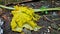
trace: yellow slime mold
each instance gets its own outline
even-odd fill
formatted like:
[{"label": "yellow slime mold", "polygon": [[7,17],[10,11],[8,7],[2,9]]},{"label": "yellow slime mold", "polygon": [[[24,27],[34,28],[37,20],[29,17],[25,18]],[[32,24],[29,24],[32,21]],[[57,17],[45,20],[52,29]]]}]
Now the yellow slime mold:
[{"label": "yellow slime mold", "polygon": [[30,30],[38,31],[41,27],[36,24],[36,21],[41,17],[39,15],[35,14],[33,9],[31,8],[20,6],[14,6],[15,9],[11,12],[13,16],[12,19],[11,23],[11,27],[12,31],[22,32],[23,27],[24,27]]}]

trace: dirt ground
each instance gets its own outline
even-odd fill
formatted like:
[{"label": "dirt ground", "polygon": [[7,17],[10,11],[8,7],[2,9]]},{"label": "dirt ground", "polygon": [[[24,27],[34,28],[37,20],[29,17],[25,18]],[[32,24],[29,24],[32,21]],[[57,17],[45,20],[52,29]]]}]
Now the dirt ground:
[{"label": "dirt ground", "polygon": [[[45,16],[42,16],[42,18],[40,18],[37,22],[37,23],[39,26],[43,26],[43,28],[40,29],[39,31],[36,32],[35,31],[32,31],[32,34],[60,34],[60,31],[57,29],[60,28],[60,20],[51,20],[56,18],[60,18],[60,13],[58,12],[58,15],[53,15],[53,14],[51,14],[51,12],[47,16],[44,14]],[[0,15],[0,17],[2,17],[4,19],[4,23],[2,27],[4,31],[4,33],[3,34],[21,34],[17,32],[14,32],[11,30],[10,23],[12,18],[12,15],[11,15],[10,10],[7,10],[5,9],[3,11],[2,15]],[[54,6],[54,7],[59,7],[60,6],[60,3],[59,2],[55,2],[58,3],[56,6],[55,3],[53,5],[50,2],[46,4],[46,3],[43,3],[43,2],[41,3],[41,2],[26,3],[25,5],[29,7],[32,7],[32,8],[40,8],[42,5],[51,5],[49,7],[53,7]],[[41,14],[40,13],[36,13],[39,14],[41,16]],[[46,17],[50,19],[46,19]],[[13,6],[12,4],[11,6]],[[51,16],[49,16],[50,14]],[[33,5],[34,4],[34,5]],[[5,11],[5,12],[4,11]],[[43,15],[43,14],[42,14]],[[45,16],[46,16],[46,17]]]}]

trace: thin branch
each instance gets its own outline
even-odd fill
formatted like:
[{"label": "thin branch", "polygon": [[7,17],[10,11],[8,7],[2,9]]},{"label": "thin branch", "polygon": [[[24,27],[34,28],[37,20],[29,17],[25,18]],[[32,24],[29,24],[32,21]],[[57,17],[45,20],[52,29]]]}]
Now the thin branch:
[{"label": "thin branch", "polygon": [[[40,9],[34,9],[34,12],[40,12],[44,11],[55,10],[60,10],[60,7],[56,7],[58,8],[52,8]],[[15,8],[5,6],[1,5],[0,6],[2,8],[9,9],[10,10],[14,10]]]}]

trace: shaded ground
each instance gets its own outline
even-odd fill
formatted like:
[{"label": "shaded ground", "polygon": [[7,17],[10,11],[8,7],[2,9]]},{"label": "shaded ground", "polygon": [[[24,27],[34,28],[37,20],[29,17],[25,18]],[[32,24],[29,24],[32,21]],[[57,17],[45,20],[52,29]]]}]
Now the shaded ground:
[{"label": "shaded ground", "polygon": [[[37,21],[37,23],[39,26],[43,26],[43,28],[42,28],[38,31],[36,32],[32,31],[32,34],[60,34],[60,31],[58,31],[59,26],[58,25],[60,24],[60,20],[56,20],[52,21],[52,19],[59,18],[60,18],[60,16],[56,15],[58,16],[49,15],[51,16],[47,15],[48,16],[45,15],[43,16],[41,17],[43,18],[39,18],[41,19]],[[10,27],[11,18],[12,14],[11,16],[10,12],[6,12],[5,14],[4,12],[2,16],[7,15],[4,17],[7,17],[7,19],[5,19],[5,23],[4,24],[2,27],[4,30],[4,34],[21,34],[17,32],[13,32]],[[51,21],[47,20],[44,16],[48,17]],[[51,25],[52,24],[54,25]]]},{"label": "shaded ground", "polygon": [[[55,21],[55,23],[52,23],[48,21],[43,19],[42,17],[37,23],[39,25],[44,27],[42,28],[38,31],[36,32],[32,31],[32,34],[60,34],[60,31],[56,30],[58,29],[58,25],[57,27],[56,25],[57,24],[59,24],[60,20],[59,21]],[[4,32],[4,34],[21,34],[17,32],[13,32],[10,27],[10,22],[8,21],[7,20],[3,26]],[[51,27],[53,28],[48,28],[49,26]],[[50,24],[54,24],[54,25],[50,26],[52,25]],[[56,27],[53,26],[55,25],[56,26]],[[48,31],[48,29],[49,29],[49,30]]]},{"label": "shaded ground", "polygon": [[[43,26],[43,28],[42,28],[38,31],[36,32],[32,31],[32,34],[60,34],[60,31],[58,29],[60,26],[59,27],[60,23],[60,20],[54,20],[52,21],[52,19],[59,18],[60,18],[60,16],[56,15],[53,15],[53,11],[52,13],[48,13],[52,16],[47,15],[49,16],[44,15],[48,18],[50,19],[48,21],[43,15],[41,19],[40,17],[40,21],[39,19],[37,23],[39,26]],[[10,13],[10,10],[2,10],[5,11],[1,16],[1,18],[2,16],[5,22],[3,26],[1,27],[4,29],[4,33],[2,34],[21,34],[17,32],[13,32],[10,27],[10,24],[12,16]],[[43,5],[46,4],[46,3],[42,2],[43,3],[39,2],[35,2],[31,3],[26,3],[25,5],[29,7],[38,8],[39,8]],[[49,7],[55,6],[53,7],[57,6],[56,7],[60,6],[59,2],[58,5],[55,5],[55,4],[51,6],[51,5]],[[51,3],[47,3],[47,4],[48,5]],[[41,14],[39,13],[38,13],[39,15]],[[57,3],[57,2],[56,1],[56,3]],[[23,4],[22,3],[22,5],[23,5]],[[33,6],[33,4],[34,4],[34,5]],[[13,5],[12,4],[12,6],[13,6]],[[60,14],[59,13],[59,15],[60,15]],[[8,18],[5,18],[6,17]],[[50,20],[51,20],[51,21],[50,21]]]}]

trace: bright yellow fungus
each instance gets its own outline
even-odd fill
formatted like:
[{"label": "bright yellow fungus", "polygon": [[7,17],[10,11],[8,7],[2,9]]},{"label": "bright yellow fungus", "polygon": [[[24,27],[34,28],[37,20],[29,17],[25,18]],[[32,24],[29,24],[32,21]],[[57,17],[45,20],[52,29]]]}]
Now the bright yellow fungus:
[{"label": "bright yellow fungus", "polygon": [[12,31],[22,32],[23,27],[24,27],[30,30],[38,31],[41,27],[36,24],[36,21],[41,17],[39,15],[35,14],[33,9],[31,8],[26,7],[22,6],[14,6],[15,9],[11,12],[13,16],[12,18],[11,25]]}]

